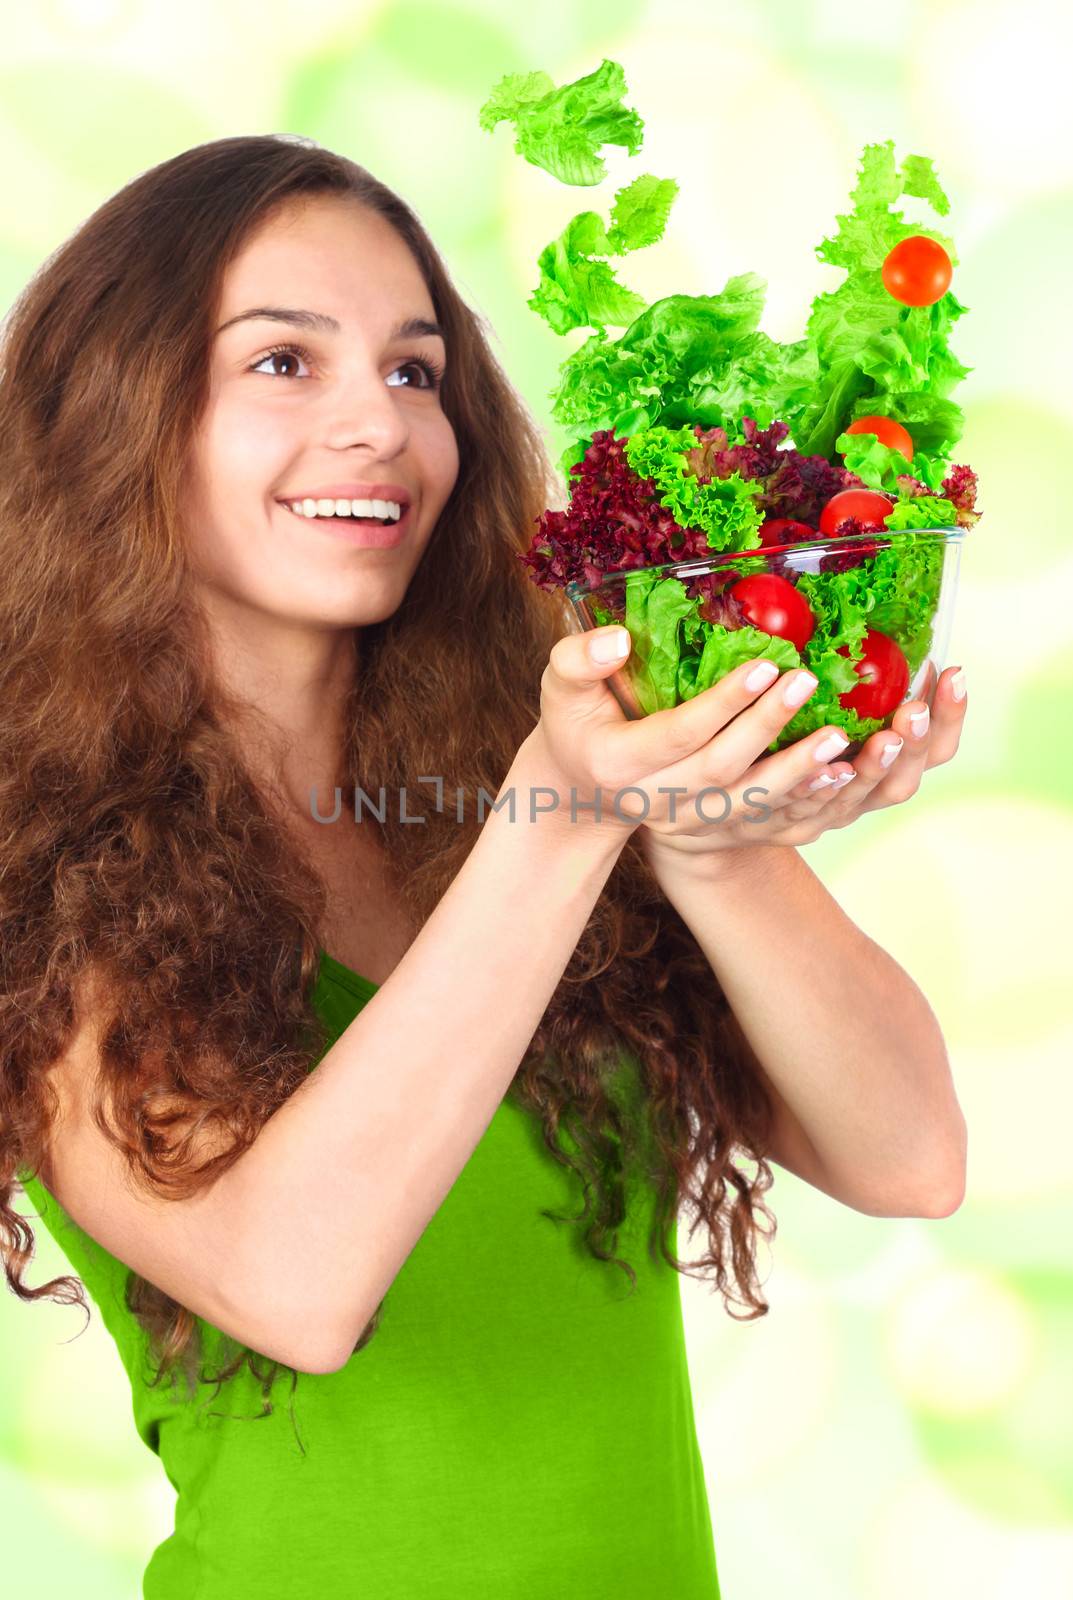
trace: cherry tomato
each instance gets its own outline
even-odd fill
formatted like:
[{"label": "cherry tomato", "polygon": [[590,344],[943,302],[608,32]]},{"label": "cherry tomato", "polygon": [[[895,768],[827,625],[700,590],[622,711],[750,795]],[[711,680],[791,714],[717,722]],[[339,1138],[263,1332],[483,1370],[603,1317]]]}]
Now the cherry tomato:
[{"label": "cherry tomato", "polygon": [[758,629],[773,636],[786,638],[801,651],[815,630],[816,619],[805,597],[797,587],[784,577],[768,573],[758,573],[740,579],[729,592],[740,606],[747,621]]},{"label": "cherry tomato", "polygon": [[926,235],[913,235],[903,239],[887,254],[882,267],[882,282],[892,297],[907,305],[920,306],[934,304],[948,290],[952,276],[952,265],[948,254],[938,242]]},{"label": "cherry tomato", "polygon": [[832,537],[841,523],[852,516],[868,527],[884,527],[884,518],[894,510],[894,502],[884,495],[874,490],[850,488],[834,495],[822,509],[819,524],[821,534]]},{"label": "cherry tomato", "polygon": [[911,463],[913,456],[913,442],[908,430],[892,418],[880,415],[869,415],[858,418],[846,428],[845,432],[852,434],[874,434],[881,444],[897,450]]},{"label": "cherry tomato", "polygon": [[[859,680],[857,686],[839,695],[839,703],[865,717],[886,718],[904,700],[909,684],[909,668],[905,657],[898,645],[890,636],[869,628],[863,638],[863,657],[854,664]],[[839,646],[836,653],[849,657],[849,645]]]},{"label": "cherry tomato", "polygon": [[797,543],[805,540],[814,539],[818,536],[818,529],[797,520],[786,518],[765,520],[759,531],[762,548]]}]

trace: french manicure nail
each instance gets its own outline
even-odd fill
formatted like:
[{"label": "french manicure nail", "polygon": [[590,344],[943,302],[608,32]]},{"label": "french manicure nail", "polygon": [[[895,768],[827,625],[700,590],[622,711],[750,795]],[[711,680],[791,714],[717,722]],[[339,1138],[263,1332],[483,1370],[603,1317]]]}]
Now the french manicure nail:
[{"label": "french manicure nail", "polygon": [[836,786],[843,786],[857,776],[856,769],[836,775],[835,782]]},{"label": "french manicure nail", "polygon": [[751,691],[760,690],[772,682],[779,674],[779,669],[776,663],[769,660],[758,662],[745,679],[745,687]]},{"label": "french manicure nail", "polygon": [[909,720],[915,737],[922,738],[927,731],[930,718],[929,708],[926,706],[922,709],[909,715]]},{"label": "french manicure nail", "polygon": [[959,668],[953,675],[949,681],[952,695],[955,701],[961,702],[965,697],[966,691],[966,677],[964,668]]},{"label": "french manicure nail", "polygon": [[812,674],[805,671],[796,675],[783,692],[784,703],[789,706],[795,706],[801,704],[816,687],[819,680]]},{"label": "french manicure nail", "polygon": [[893,763],[901,749],[904,741],[898,739],[896,743],[889,743],[884,746],[883,753],[880,758],[880,765],[885,768],[890,767]]},{"label": "french manicure nail", "polygon": [[850,740],[839,733],[831,733],[814,747],[813,753],[815,759],[821,762],[827,762],[835,757],[848,746]]},{"label": "french manicure nail", "polygon": [[834,775],[827,773],[822,773],[808,783],[809,790],[814,790],[836,783]]},{"label": "french manicure nail", "polygon": [[593,660],[602,664],[621,658],[625,655],[629,639],[625,629],[617,629],[611,632],[600,634],[590,641],[589,650]]}]

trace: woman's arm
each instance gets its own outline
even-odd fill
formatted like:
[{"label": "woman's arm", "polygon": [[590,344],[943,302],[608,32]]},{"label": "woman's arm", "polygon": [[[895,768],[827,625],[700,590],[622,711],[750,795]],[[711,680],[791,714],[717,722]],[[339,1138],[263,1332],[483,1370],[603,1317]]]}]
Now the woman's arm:
[{"label": "woman's arm", "polygon": [[653,869],[664,893],[694,934],[721,985],[770,1092],[777,1115],[772,1158],[846,1204],[875,1216],[946,1216],[958,1207],[964,1194],[967,1135],[940,1027],[923,994],[904,970],[843,912],[794,847],[756,844],[699,857],[652,852]]},{"label": "woman's arm", "polygon": [[400,962],[299,1088],[271,1117],[248,1150],[222,1175],[236,1237],[245,1241],[243,1283],[237,1290],[271,1326],[317,1325],[319,1347],[342,1364],[490,1123],[530,1043],[630,830],[571,821],[556,810],[530,821],[530,788],[546,783],[546,760],[531,760],[531,735],[519,751],[496,801],[515,791],[516,813],[491,809],[470,854]]}]

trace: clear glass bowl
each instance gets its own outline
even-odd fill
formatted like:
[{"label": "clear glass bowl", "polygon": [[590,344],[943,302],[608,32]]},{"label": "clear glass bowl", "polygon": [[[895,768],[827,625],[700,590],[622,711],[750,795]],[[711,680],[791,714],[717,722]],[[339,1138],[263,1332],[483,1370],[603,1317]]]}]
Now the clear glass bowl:
[{"label": "clear glass bowl", "polygon": [[[594,583],[571,582],[565,586],[570,627],[577,632],[621,623],[631,634],[632,648],[625,664],[606,681],[628,719],[681,703],[719,680],[744,659],[769,655],[785,671],[799,664],[814,670],[821,682],[768,748],[773,752],[825,725],[841,726],[852,740],[842,759],[852,759],[870,733],[889,726],[897,706],[912,698],[931,702],[949,643],[964,527],[943,527],[892,532],[874,531],[739,552],[713,553],[711,558],[617,571]],[[831,652],[846,617],[859,619],[866,610],[866,627],[893,640],[905,661],[892,693],[904,682],[904,691],[882,716],[869,716],[844,700],[863,682],[853,663],[861,657],[860,645],[841,644],[842,661],[832,670]],[[745,622],[734,585],[756,574],[775,574],[794,586],[808,603],[816,629],[801,648]],[[744,625],[749,630],[737,646],[730,637]],[[851,687],[841,688],[836,673]]]}]

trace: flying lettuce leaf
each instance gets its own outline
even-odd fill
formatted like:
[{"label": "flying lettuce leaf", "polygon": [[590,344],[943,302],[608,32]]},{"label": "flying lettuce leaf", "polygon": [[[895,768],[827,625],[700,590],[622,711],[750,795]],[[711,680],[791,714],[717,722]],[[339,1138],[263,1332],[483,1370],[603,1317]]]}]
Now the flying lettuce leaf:
[{"label": "flying lettuce leaf", "polygon": [[626,326],[646,309],[645,300],[619,283],[610,264],[593,257],[625,253],[661,239],[678,186],[674,180],[642,175],[617,192],[611,215],[611,227],[606,228],[595,210],[576,214],[556,240],[549,244],[539,256],[540,282],[527,304],[544,318],[558,335],[577,327]]},{"label": "flying lettuce leaf", "polygon": [[598,153],[601,144],[620,144],[633,156],[641,149],[643,122],[637,112],[620,105],[627,88],[622,66],[605,58],[596,71],[558,89],[544,71],[505,75],[479,110],[480,128],[491,132],[500,121],[511,120],[516,126],[515,150],[533,165],[539,166],[566,184],[594,186],[606,176],[606,165]]}]

